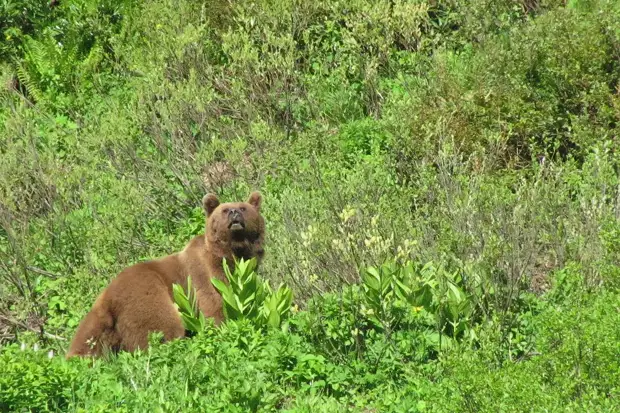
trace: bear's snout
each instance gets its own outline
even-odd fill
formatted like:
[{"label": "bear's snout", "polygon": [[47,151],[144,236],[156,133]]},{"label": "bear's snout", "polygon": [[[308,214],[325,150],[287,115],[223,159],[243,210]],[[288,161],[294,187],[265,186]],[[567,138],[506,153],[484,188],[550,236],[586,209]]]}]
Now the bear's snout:
[{"label": "bear's snout", "polygon": [[229,212],[228,217],[229,228],[233,230],[241,230],[245,228],[245,221],[243,216],[240,210],[235,208],[231,208]]}]

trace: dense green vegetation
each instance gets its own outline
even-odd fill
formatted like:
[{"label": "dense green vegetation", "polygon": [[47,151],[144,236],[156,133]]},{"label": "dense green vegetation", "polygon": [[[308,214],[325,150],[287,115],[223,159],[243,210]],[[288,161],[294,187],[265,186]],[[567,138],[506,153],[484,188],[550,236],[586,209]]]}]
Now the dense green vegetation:
[{"label": "dense green vegetation", "polygon": [[[175,1],[9,0],[0,5],[0,411],[392,411],[397,412],[620,411],[620,3],[614,0],[335,0]],[[239,316],[218,328],[210,326],[190,338],[161,345],[155,336],[148,351],[96,360],[63,360],[69,339],[101,290],[126,265],[178,251],[192,236],[205,230],[200,198],[213,191],[224,201],[245,199],[252,188],[263,192],[267,235],[266,256],[259,273],[275,287],[284,282],[295,294],[290,317],[275,324]]]}]

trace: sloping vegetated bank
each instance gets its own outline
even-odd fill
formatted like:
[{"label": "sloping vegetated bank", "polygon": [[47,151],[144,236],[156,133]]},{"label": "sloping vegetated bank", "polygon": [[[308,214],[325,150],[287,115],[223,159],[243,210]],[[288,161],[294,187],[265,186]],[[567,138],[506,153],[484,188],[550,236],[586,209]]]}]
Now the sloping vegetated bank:
[{"label": "sloping vegetated bank", "polygon": [[209,328],[192,338],[161,345],[155,336],[148,351],[134,354],[125,353],[95,362],[73,359],[69,362],[42,349],[21,348],[16,344],[5,346],[0,356],[2,400],[0,406],[9,411],[170,411],[184,410],[253,411],[407,411],[432,412],[455,411],[616,411],[620,373],[618,314],[620,298],[617,293],[586,294],[575,284],[580,272],[568,269],[554,276],[555,284],[543,300],[525,294],[521,312],[515,312],[513,325],[502,325],[496,319],[466,327],[470,336],[477,336],[476,340],[461,339],[443,348],[435,336],[436,314],[427,306],[411,309],[394,302],[382,307],[386,311],[379,316],[372,315],[372,295],[353,289],[329,296],[289,318],[288,330],[273,329],[262,330],[249,321],[230,321],[220,329]]},{"label": "sloping vegetated bank", "polygon": [[[510,411],[613,411],[618,409],[620,218],[619,140],[620,8],[616,1],[339,1],[324,3],[307,1],[99,2],[76,0],[44,3],[22,0],[0,4],[0,101],[0,395],[0,410],[125,411],[197,409],[245,410]],[[226,200],[240,199],[253,187],[262,190],[268,242],[260,274],[276,285],[282,281],[292,288],[298,308],[286,331],[262,330],[243,320],[135,355],[124,354],[97,362],[61,360],[68,340],[102,288],[126,265],[176,251],[205,227],[199,199],[210,190]],[[427,281],[427,301],[421,303],[393,280],[393,274]]]}]

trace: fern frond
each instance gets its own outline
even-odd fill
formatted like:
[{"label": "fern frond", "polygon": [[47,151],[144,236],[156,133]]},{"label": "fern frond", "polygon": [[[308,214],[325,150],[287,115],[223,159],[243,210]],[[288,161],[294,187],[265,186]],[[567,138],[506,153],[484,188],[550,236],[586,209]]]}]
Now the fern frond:
[{"label": "fern frond", "polygon": [[27,93],[35,102],[39,102],[45,100],[45,96],[43,91],[38,87],[38,80],[33,79],[28,69],[22,63],[18,63],[16,69],[16,75],[20,82],[25,88]]},{"label": "fern frond", "polygon": [[49,46],[28,36],[26,36],[24,44],[25,54],[25,59],[38,73],[40,77],[45,77],[54,72],[53,66],[52,66],[56,59],[55,53],[50,53]]},{"label": "fern frond", "polygon": [[105,56],[104,48],[99,44],[101,43],[96,43],[89,52],[87,57],[83,60],[81,65],[85,70],[90,71],[95,71],[99,65],[103,60]]}]

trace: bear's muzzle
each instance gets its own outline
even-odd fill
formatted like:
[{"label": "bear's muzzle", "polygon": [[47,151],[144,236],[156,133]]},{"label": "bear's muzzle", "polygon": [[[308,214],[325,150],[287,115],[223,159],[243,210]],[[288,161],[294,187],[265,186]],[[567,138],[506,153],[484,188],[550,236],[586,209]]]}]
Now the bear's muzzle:
[{"label": "bear's muzzle", "polygon": [[234,231],[239,231],[245,229],[245,220],[241,212],[237,209],[230,209],[228,217],[228,228]]}]

